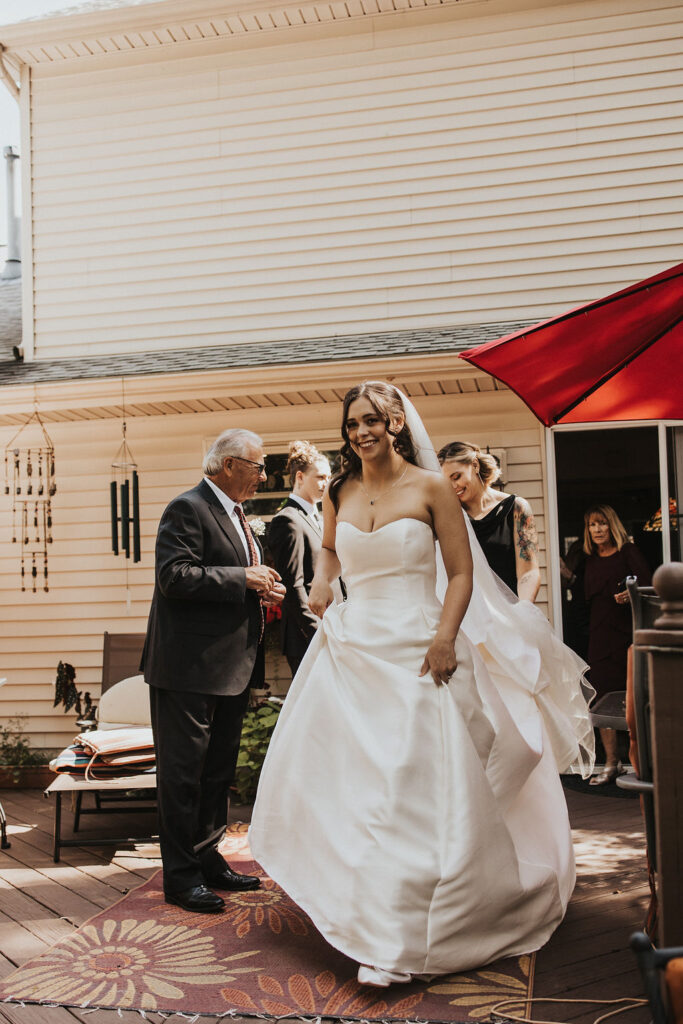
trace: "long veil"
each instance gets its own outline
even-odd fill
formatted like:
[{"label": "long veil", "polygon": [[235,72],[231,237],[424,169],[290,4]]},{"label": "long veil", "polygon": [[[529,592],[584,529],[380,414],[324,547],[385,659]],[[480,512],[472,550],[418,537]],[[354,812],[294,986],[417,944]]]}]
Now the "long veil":
[{"label": "long veil", "polygon": [[[479,650],[495,683],[519,688],[532,696],[542,716],[558,769],[561,773],[579,773],[585,778],[592,774],[595,758],[594,732],[590,720],[588,705],[595,692],[584,676],[588,667],[579,656],[560,641],[542,612],[529,601],[520,600],[490,568],[467,516],[463,511],[472,551],[474,584],[472,598],[460,629]],[[396,388],[401,398],[416,451],[418,465],[427,470],[442,472],[435,451],[421,417],[408,397]],[[437,584],[442,598],[447,584],[445,566],[437,543]]]}]

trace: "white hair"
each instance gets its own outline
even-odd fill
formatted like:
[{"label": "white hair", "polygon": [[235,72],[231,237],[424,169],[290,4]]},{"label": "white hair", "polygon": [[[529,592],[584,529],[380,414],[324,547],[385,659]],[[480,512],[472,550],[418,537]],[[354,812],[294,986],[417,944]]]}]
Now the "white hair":
[{"label": "white hair", "polygon": [[215,440],[204,458],[202,467],[204,475],[211,476],[218,474],[221,470],[225,459],[231,456],[246,457],[246,452],[249,447],[262,447],[262,438],[253,432],[245,429],[232,428],[225,431]]}]

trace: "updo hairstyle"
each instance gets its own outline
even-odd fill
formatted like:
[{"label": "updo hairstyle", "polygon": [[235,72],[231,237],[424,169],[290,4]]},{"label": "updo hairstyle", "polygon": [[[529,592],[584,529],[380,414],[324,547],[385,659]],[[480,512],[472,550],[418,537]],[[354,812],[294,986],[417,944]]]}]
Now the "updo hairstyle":
[{"label": "updo hairstyle", "polygon": [[478,475],[485,487],[497,482],[500,476],[500,468],[494,457],[490,453],[482,451],[477,445],[462,441],[453,441],[441,448],[437,456],[440,464],[453,459],[466,465],[472,465],[476,460],[479,465]]},{"label": "updo hairstyle", "polygon": [[285,472],[289,474],[292,486],[293,486],[296,478],[296,473],[300,470],[303,474],[312,466],[326,458],[311,442],[304,440],[295,440],[289,443],[289,450],[288,459]]}]

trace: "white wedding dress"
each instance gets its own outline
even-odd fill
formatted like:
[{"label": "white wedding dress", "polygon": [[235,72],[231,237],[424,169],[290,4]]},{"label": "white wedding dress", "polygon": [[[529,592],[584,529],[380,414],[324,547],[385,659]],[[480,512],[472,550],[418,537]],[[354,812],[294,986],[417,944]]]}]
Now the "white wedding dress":
[{"label": "white wedding dress", "polygon": [[[546,658],[520,640],[514,621],[499,625],[465,620],[456,641],[457,669],[448,686],[436,687],[430,675],[417,676],[442,609],[437,597],[435,544],[431,526],[407,517],[365,534],[346,521],[337,524],[336,544],[349,599],[328,609],[288,694],[265,761],[249,834],[252,853],[266,871],[308,914],[325,939],[355,961],[393,971],[438,974],[468,969],[507,955],[532,951],[544,944],[563,917],[575,881],[574,861],[566,806],[558,774],[579,758],[575,718],[586,717],[580,728],[591,733],[575,663],[562,669],[559,640],[545,638]],[[530,606],[521,615],[540,616],[549,635],[548,622]]]}]

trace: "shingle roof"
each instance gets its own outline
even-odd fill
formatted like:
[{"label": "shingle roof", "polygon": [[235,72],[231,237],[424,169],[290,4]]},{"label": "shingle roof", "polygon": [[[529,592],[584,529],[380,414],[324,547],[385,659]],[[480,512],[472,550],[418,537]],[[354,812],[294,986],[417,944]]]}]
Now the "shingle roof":
[{"label": "shingle roof", "polygon": [[20,347],[22,339],[22,330],[21,311],[22,307],[21,286],[21,278],[9,280],[0,280],[0,366],[7,360],[12,360],[13,365],[19,365],[13,360],[12,350],[14,346]]},{"label": "shingle roof", "polygon": [[81,0],[81,2],[70,2],[70,0],[54,0],[53,9],[40,13],[26,15],[22,13],[6,16],[3,11],[2,27],[20,22],[41,21],[55,17],[85,14],[96,11],[138,6],[161,1],[159,0]]},{"label": "shingle roof", "polygon": [[125,376],[143,376],[157,374],[281,365],[339,362],[357,358],[418,355],[445,352],[457,353],[477,344],[494,339],[528,325],[532,321],[516,321],[484,324],[459,325],[452,327],[341,336],[280,342],[261,342],[133,354],[48,360],[23,363],[0,361],[0,385],[38,383]]}]

